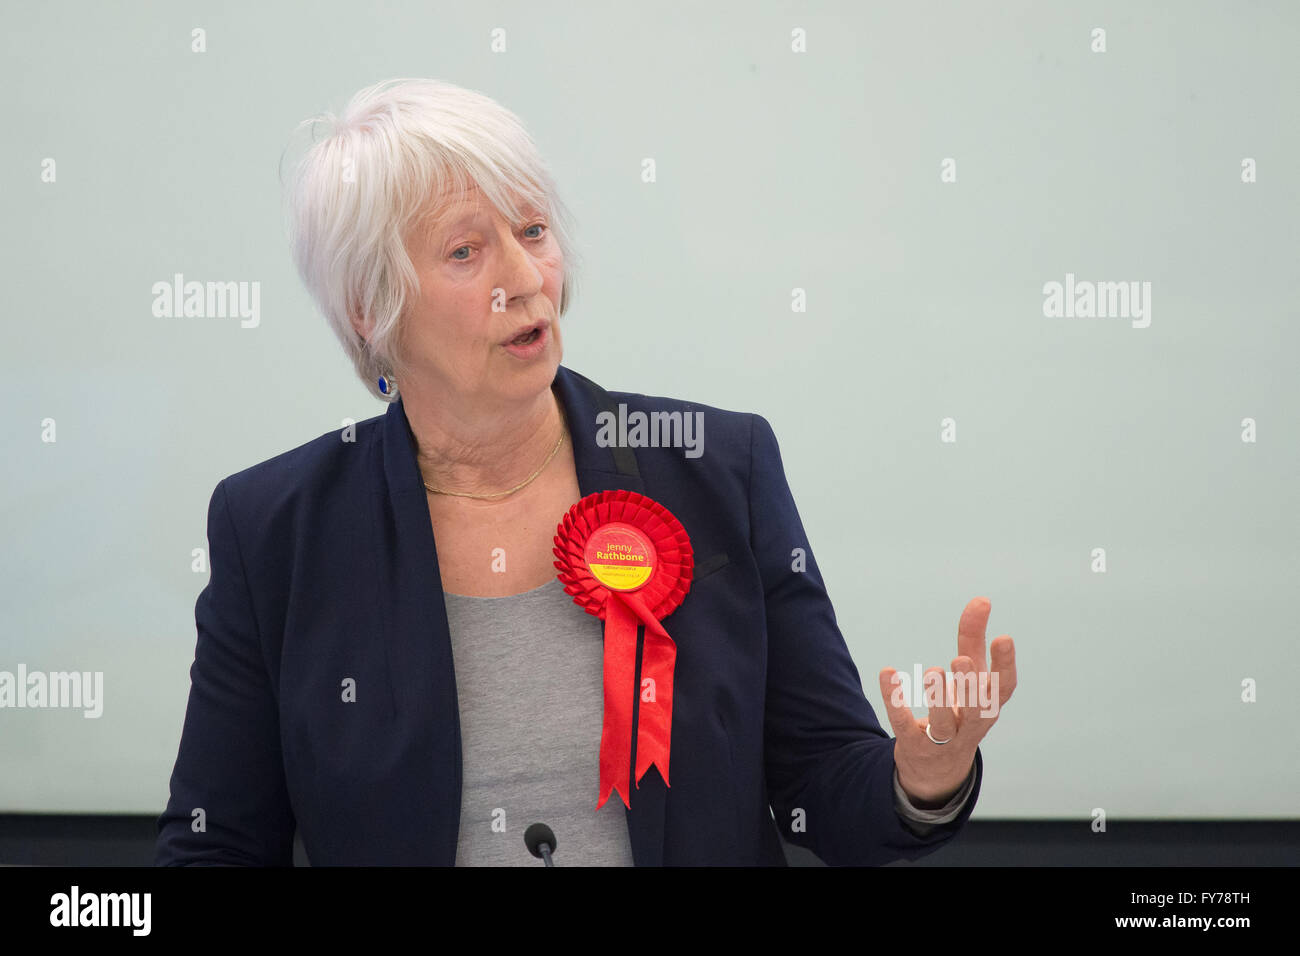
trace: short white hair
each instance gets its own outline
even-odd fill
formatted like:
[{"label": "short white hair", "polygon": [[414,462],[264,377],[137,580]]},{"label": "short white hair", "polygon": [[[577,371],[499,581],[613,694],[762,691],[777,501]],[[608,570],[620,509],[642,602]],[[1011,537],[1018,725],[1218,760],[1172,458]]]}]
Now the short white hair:
[{"label": "short white hair", "polygon": [[[570,215],[559,196],[549,170],[519,118],[486,95],[432,79],[392,79],[355,93],[340,117],[327,111],[298,125],[327,123],[330,132],[311,146],[294,171],[289,191],[291,247],[298,272],[371,393],[388,402],[396,397],[379,392],[379,375],[400,380],[404,369],[401,340],[405,308],[418,297],[419,280],[405,245],[413,230],[438,224],[426,219],[436,198],[443,194],[447,209],[476,185],[508,223],[525,225],[523,200],[541,210],[563,256],[565,272],[558,314],[564,315],[571,300],[578,266]],[[350,316],[363,316],[370,337],[359,336]]]}]

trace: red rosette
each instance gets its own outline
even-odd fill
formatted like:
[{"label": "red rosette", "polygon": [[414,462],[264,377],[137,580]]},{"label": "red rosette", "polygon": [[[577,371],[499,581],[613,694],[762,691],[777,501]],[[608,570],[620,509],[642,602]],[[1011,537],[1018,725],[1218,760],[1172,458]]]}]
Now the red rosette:
[{"label": "red rosette", "polygon": [[[610,490],[588,495],[573,505],[559,523],[554,540],[555,568],[565,590],[583,610],[605,621],[603,668],[604,710],[600,756],[600,790],[597,810],[615,790],[630,808],[629,792],[633,709],[638,698],[636,786],[653,763],[669,783],[673,674],[677,648],[660,621],[680,606],[690,588],[694,554],[684,526],[664,506],[641,494],[626,490]],[[646,627],[641,662],[642,685],[635,687],[637,634],[639,625]]]}]

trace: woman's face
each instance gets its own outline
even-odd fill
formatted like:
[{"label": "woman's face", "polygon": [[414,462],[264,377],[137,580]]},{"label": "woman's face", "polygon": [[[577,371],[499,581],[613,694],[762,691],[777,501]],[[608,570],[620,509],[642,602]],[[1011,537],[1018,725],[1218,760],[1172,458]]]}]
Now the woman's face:
[{"label": "woman's face", "polygon": [[[484,410],[500,410],[535,397],[552,385],[562,354],[558,316],[564,273],[563,257],[541,211],[529,209],[523,222],[514,226],[500,216],[477,186],[463,199],[445,207],[435,228],[418,230],[407,246],[420,282],[420,294],[407,315],[403,343],[408,372],[398,383],[403,392],[436,398],[456,396]],[[517,337],[527,328],[537,329],[521,340]]]}]

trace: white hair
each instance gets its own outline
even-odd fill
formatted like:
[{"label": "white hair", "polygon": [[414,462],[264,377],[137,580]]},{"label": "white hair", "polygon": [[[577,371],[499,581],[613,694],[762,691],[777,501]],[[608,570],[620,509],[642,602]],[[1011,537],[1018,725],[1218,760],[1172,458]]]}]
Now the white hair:
[{"label": "white hair", "polygon": [[[570,217],[533,140],[515,115],[482,93],[430,79],[393,79],[357,91],[340,116],[325,112],[298,125],[326,123],[331,127],[325,138],[313,144],[293,172],[289,199],[292,254],[300,276],[336,334],[368,390],[386,402],[395,398],[379,392],[378,376],[400,379],[403,373],[402,330],[406,307],[418,297],[419,281],[405,244],[414,229],[438,224],[432,201],[446,192],[447,207],[477,186],[507,222],[524,225],[523,201],[541,209],[564,258],[565,272],[558,314],[563,315],[570,303],[578,265]],[[358,335],[350,317],[362,316],[369,338]]]}]

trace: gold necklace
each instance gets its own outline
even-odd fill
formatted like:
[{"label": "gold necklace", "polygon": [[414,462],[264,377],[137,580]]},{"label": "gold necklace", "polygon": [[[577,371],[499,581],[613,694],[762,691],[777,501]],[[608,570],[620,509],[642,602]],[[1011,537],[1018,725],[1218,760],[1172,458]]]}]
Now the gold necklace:
[{"label": "gold necklace", "polygon": [[514,493],[528,485],[538,477],[559,451],[567,432],[567,426],[562,423],[561,434],[556,444],[544,462],[524,481],[510,489],[499,493],[483,494],[466,493],[442,490],[434,488],[426,482],[424,486],[430,493],[477,499],[493,499],[503,497]]}]

